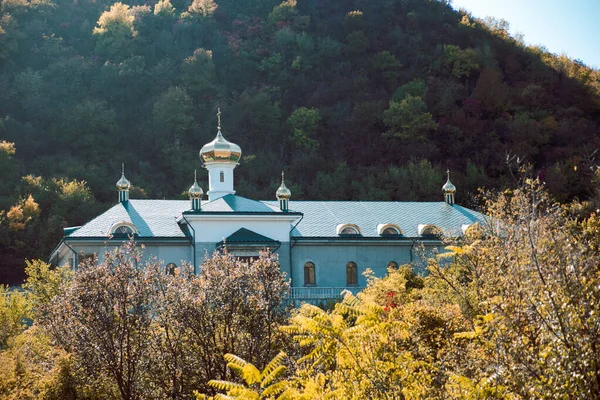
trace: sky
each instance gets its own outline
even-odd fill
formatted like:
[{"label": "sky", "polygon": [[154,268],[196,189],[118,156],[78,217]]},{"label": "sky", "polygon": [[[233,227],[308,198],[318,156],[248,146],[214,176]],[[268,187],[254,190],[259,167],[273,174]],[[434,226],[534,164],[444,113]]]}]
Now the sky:
[{"label": "sky", "polygon": [[456,9],[464,8],[470,12],[474,17],[483,18],[490,16],[508,21],[510,25],[509,32],[513,35],[519,32],[523,34],[526,43],[532,45],[544,45],[551,53],[564,54],[573,59],[579,59],[589,66],[600,70],[600,0],[452,0],[452,6]]}]

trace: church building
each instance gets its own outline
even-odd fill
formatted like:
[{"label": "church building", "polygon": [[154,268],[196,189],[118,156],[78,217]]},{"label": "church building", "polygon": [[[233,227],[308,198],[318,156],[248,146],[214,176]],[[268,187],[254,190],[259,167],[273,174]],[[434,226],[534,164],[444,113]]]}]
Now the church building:
[{"label": "church building", "polygon": [[240,147],[226,140],[222,133],[219,113],[217,134],[213,141],[204,145],[200,151],[200,157],[210,179],[206,198],[196,179],[189,189],[189,200],[169,200],[129,199],[130,184],[123,169],[121,178],[117,181],[118,203],[83,226],[66,228],[64,236],[51,257],[52,262],[59,265],[69,264],[73,269],[84,258],[96,254],[101,258],[103,254],[133,237],[136,242],[145,246],[145,255],[161,260],[170,268],[187,261],[197,270],[206,256],[225,248],[236,257],[248,258],[257,256],[260,250],[267,248],[278,255],[281,268],[291,280],[291,297],[298,300],[314,300],[338,297],[343,290],[359,291],[367,284],[363,272],[370,268],[377,277],[385,275],[388,267],[419,261],[421,253],[444,248],[440,236],[459,237],[475,224],[483,222],[484,216],[477,212],[455,204],[456,187],[448,180],[443,186],[439,202],[370,201],[292,201],[292,194],[285,184],[283,172],[280,186],[271,200],[253,200],[236,195],[234,188],[234,171],[242,155]]}]

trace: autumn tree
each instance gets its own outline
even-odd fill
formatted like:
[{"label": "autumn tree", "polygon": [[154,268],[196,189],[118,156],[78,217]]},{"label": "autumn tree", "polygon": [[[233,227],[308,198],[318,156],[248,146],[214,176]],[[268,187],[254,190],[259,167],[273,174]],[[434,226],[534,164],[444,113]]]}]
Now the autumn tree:
[{"label": "autumn tree", "polygon": [[488,205],[489,223],[475,228],[461,246],[450,248],[454,264],[449,268],[438,268],[434,262],[430,267],[431,282],[448,288],[450,301],[461,305],[462,313],[471,321],[472,329],[457,335],[467,345],[462,372],[457,368],[452,386],[457,393],[474,395],[477,391],[488,391],[495,387],[521,397],[598,399],[600,376],[598,345],[600,341],[598,311],[600,296],[597,272],[598,236],[588,233],[598,229],[598,221],[595,215],[581,221],[573,217],[569,207],[554,203],[537,180],[527,179],[520,189],[505,192]]},{"label": "autumn tree", "polygon": [[161,273],[157,263],[143,263],[140,249],[130,243],[124,247],[105,254],[102,262],[96,266],[92,260],[82,265],[71,283],[60,297],[55,298],[47,305],[43,322],[45,327],[55,340],[67,351],[75,355],[83,373],[92,383],[108,379],[115,391],[112,396],[127,400],[139,399],[143,397],[143,376],[144,364],[148,361],[152,322],[156,308],[155,298],[156,282]]},{"label": "autumn tree", "polygon": [[189,265],[184,265],[171,274],[157,261],[143,261],[142,250],[131,242],[104,255],[101,263],[88,262],[75,273],[72,282],[62,286],[63,292],[41,307],[43,327],[64,350],[73,354],[74,367],[90,382],[111,391],[110,397],[124,399],[184,397],[191,395],[194,390],[211,390],[207,384],[210,379],[228,379],[224,354],[234,352],[253,362],[263,363],[274,355],[283,335],[276,328],[284,322],[286,311],[284,301],[289,285],[280,270],[275,256],[265,253],[252,262],[241,261],[226,252],[206,259],[197,276]]},{"label": "autumn tree", "polygon": [[131,48],[133,38],[138,34],[133,25],[134,17],[130,12],[130,7],[122,3],[114,3],[109,10],[102,13],[93,32],[98,38],[96,48],[99,53],[106,56],[109,60],[118,62],[126,58]]}]

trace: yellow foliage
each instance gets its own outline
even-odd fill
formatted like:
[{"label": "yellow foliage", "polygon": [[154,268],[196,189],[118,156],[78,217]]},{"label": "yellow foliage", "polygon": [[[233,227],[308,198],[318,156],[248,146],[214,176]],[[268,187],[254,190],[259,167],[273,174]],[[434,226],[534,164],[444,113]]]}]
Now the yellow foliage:
[{"label": "yellow foliage", "polygon": [[40,210],[38,205],[30,194],[26,199],[22,199],[16,204],[10,208],[6,215],[9,225],[9,229],[13,231],[17,231],[25,229],[27,223],[39,216]]},{"label": "yellow foliage", "polygon": [[11,156],[15,154],[16,150],[14,143],[2,140],[1,142],[0,140],[0,154],[3,154],[7,156]]}]

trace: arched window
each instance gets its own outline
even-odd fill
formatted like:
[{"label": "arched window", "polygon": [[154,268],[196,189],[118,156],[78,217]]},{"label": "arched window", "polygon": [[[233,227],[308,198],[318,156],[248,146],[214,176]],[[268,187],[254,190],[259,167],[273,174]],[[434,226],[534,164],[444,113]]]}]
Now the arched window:
[{"label": "arched window", "polygon": [[178,266],[174,263],[168,263],[166,267],[166,273],[169,275],[173,275],[175,274],[175,270],[177,267]]},{"label": "arched window", "polygon": [[224,182],[224,171],[220,171],[220,182]]},{"label": "arched window", "polygon": [[304,284],[307,285],[315,285],[316,280],[315,279],[315,264],[312,262],[306,262],[304,265]]},{"label": "arched window", "polygon": [[124,221],[113,224],[109,230],[109,234],[115,237],[126,237],[138,234],[138,232],[135,226],[129,222]]},{"label": "arched window", "polygon": [[134,232],[132,228],[128,226],[123,225],[118,227],[113,231],[113,235],[118,236],[116,235],[127,236],[134,234]]},{"label": "arched window", "polygon": [[425,237],[438,237],[442,236],[442,232],[440,228],[432,224],[430,224],[423,226],[420,230],[420,234]]},{"label": "arched window", "polygon": [[402,234],[402,231],[399,226],[398,226],[394,224],[380,224],[377,226],[378,230],[378,234],[381,236],[397,236]]},{"label": "arched window", "polygon": [[347,263],[346,268],[346,277],[347,285],[355,285],[358,283],[357,278],[357,265],[355,262],[351,261]]},{"label": "arched window", "polygon": [[341,224],[336,227],[337,234],[340,235],[359,235],[361,234],[360,230],[357,225],[351,224]]}]

